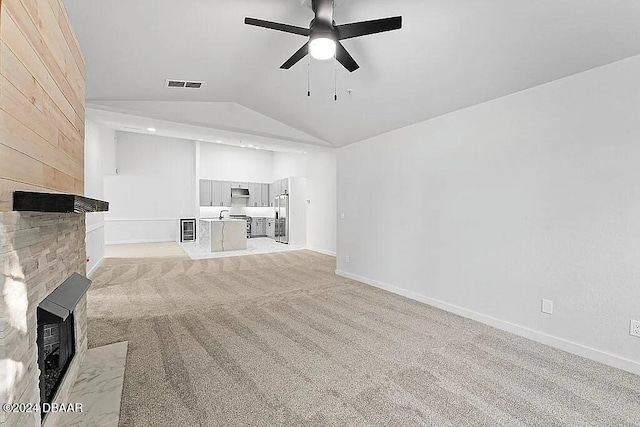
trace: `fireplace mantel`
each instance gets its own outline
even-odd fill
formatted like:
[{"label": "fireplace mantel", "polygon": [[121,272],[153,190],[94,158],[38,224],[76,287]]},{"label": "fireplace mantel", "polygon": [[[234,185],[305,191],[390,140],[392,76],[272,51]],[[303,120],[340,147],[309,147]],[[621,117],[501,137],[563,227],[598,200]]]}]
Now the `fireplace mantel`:
[{"label": "fireplace mantel", "polygon": [[61,213],[80,213],[103,212],[108,211],[109,206],[108,202],[72,194],[44,193],[38,192],[15,191],[13,194],[13,211]]}]

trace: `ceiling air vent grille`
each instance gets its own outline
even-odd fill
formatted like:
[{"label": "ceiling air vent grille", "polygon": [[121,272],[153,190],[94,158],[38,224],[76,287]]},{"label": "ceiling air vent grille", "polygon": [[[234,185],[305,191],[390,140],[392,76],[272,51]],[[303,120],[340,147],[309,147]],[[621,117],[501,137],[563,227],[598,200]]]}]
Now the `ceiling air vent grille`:
[{"label": "ceiling air vent grille", "polygon": [[200,89],[204,83],[203,81],[188,81],[182,80],[166,79],[165,86],[169,88],[185,88]]}]

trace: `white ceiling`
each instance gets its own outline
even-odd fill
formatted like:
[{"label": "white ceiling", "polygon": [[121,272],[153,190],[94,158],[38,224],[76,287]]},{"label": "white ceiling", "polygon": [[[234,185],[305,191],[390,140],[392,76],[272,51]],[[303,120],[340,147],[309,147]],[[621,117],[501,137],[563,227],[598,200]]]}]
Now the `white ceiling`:
[{"label": "white ceiling", "polygon": [[[184,109],[202,102],[239,103],[247,117],[230,124],[220,117],[199,116],[198,125],[237,130],[240,122],[251,135],[265,131],[253,125],[251,109],[282,124],[290,140],[320,144],[324,141],[340,146],[634,55],[640,54],[640,2],[633,0],[345,0],[337,2],[334,18],[338,24],[397,15],[403,15],[402,30],[343,41],[345,46],[362,68],[351,74],[339,66],[337,72],[338,102],[333,102],[334,62],[311,61],[311,98],[307,97],[307,59],[287,71],[278,67],[306,41],[303,37],[243,25],[246,16],[304,26],[314,17],[306,1],[296,0],[64,0],[87,61],[87,99],[93,106],[108,105],[100,101],[199,101],[183,104]],[[207,81],[202,89],[193,91],[164,88],[165,78]],[[151,116],[160,110],[152,103],[136,103],[137,113]],[[270,130],[277,128],[272,120]]]}]

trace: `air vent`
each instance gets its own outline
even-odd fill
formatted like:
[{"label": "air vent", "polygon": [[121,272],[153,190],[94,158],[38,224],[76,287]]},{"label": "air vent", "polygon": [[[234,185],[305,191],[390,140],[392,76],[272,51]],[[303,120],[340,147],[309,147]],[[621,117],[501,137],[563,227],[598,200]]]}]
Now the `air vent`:
[{"label": "air vent", "polygon": [[165,82],[165,86],[171,88],[187,88],[200,89],[204,83],[203,81],[189,81],[179,80],[167,79]]}]

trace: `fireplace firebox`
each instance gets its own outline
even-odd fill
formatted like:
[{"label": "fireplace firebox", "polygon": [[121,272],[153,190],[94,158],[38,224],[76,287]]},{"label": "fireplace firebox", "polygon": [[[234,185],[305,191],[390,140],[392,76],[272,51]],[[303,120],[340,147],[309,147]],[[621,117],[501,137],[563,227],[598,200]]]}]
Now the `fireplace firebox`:
[{"label": "fireplace firebox", "polygon": [[[74,313],[76,306],[91,284],[90,280],[77,273],[73,273],[41,302],[37,309],[37,336],[36,340],[38,360],[38,365],[40,372],[39,382],[40,390],[40,404],[52,403],[68,369],[76,353],[75,318]],[[43,410],[41,414],[44,419],[45,412]]]},{"label": "fireplace firebox", "polygon": [[64,320],[38,307],[37,316],[37,336],[38,364],[40,371],[40,397],[41,403],[51,403],[75,354],[75,342],[74,317],[72,313]]}]

